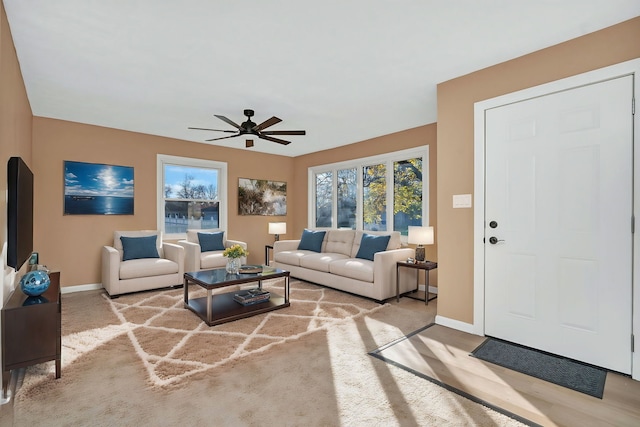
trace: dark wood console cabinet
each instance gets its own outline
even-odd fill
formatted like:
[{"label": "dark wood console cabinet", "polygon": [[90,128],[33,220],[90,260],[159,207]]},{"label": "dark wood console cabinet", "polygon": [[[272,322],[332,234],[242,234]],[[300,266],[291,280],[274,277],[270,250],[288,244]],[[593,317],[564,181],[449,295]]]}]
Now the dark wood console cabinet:
[{"label": "dark wood console cabinet", "polygon": [[61,371],[61,307],[60,272],[50,272],[51,283],[47,291],[39,297],[30,297],[23,293],[19,287],[16,288],[1,311],[2,329],[2,392],[5,397],[11,370],[45,362],[55,360],[55,377],[60,379]]}]

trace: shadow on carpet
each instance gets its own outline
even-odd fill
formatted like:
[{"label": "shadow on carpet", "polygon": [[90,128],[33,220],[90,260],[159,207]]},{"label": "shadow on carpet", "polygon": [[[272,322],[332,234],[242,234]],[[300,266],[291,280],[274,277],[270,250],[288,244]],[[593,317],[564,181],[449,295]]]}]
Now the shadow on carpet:
[{"label": "shadow on carpet", "polygon": [[607,371],[601,368],[570,359],[494,338],[488,338],[472,352],[473,356],[482,360],[546,381],[595,397],[602,399],[603,395]]},{"label": "shadow on carpet", "polygon": [[384,351],[398,344],[405,342],[415,335],[419,334],[429,328],[437,324],[431,323],[396,340],[369,352],[369,355],[413,374],[443,388],[466,398],[474,402],[482,405],[522,423],[534,427],[539,427],[540,425],[525,418],[491,403],[477,397],[469,393],[430,376],[384,355]]}]

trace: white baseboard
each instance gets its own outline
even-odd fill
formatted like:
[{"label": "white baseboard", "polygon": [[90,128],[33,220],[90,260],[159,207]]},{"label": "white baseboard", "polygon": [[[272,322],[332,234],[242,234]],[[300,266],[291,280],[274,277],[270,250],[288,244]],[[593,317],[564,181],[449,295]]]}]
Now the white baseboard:
[{"label": "white baseboard", "polygon": [[[430,286],[429,287],[429,293],[433,294],[437,294],[438,292],[438,287]],[[424,292],[425,286],[424,284],[420,284],[417,289]]]},{"label": "white baseboard", "polygon": [[462,331],[468,333],[475,335],[483,335],[482,333],[478,333],[474,325],[445,317],[440,315],[436,315],[435,319],[435,323],[439,325]]},{"label": "white baseboard", "polygon": [[94,290],[104,289],[101,283],[97,283],[95,284],[91,284],[79,285],[63,287],[61,289],[61,293],[64,294]]}]

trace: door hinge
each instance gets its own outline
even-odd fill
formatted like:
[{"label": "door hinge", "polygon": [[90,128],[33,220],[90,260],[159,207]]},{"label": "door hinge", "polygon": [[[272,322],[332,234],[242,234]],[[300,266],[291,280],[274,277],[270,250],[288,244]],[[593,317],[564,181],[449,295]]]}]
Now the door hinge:
[{"label": "door hinge", "polygon": [[634,352],[635,352],[635,339],[633,333],[631,336],[631,351]]},{"label": "door hinge", "polygon": [[635,115],[635,98],[632,98],[632,115]]},{"label": "door hinge", "polygon": [[633,235],[635,232],[635,215],[632,215],[631,222],[631,231]]}]

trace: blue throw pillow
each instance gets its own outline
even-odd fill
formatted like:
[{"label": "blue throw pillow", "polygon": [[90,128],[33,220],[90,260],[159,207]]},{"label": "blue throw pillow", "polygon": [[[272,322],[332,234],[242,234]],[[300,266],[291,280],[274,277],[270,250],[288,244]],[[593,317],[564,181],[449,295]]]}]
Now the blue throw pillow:
[{"label": "blue throw pillow", "polygon": [[377,252],[385,251],[391,236],[389,235],[375,235],[363,234],[358,252],[357,251],[356,258],[366,259],[373,261],[374,259],[374,254]]},{"label": "blue throw pillow", "polygon": [[202,253],[203,252],[225,250],[225,247],[223,243],[223,238],[224,232],[198,232],[198,238]]},{"label": "blue throw pillow", "polygon": [[316,252],[321,252],[321,247],[326,231],[314,231],[305,229],[302,234],[300,242],[298,246],[298,250],[308,250]]},{"label": "blue throw pillow", "polygon": [[151,235],[153,236],[139,237],[128,237],[122,236],[120,237],[123,248],[123,261],[146,258],[159,258],[159,254],[156,246],[157,240],[157,235]]}]

